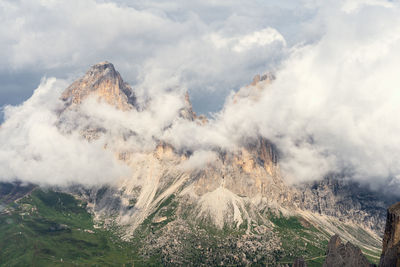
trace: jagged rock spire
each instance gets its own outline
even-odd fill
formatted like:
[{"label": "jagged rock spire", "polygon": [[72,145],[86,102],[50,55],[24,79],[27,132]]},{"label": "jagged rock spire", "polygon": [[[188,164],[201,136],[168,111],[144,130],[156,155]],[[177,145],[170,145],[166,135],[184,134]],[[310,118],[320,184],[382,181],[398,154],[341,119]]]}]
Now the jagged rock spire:
[{"label": "jagged rock spire", "polygon": [[192,104],[190,100],[189,94],[187,91],[185,94],[184,102],[185,100],[185,105],[180,111],[180,115],[181,117],[192,121],[196,119],[197,117],[196,113],[193,111]]},{"label": "jagged rock spire", "polygon": [[119,73],[115,69],[112,63],[105,61],[92,66],[84,76],[73,83],[64,91],[61,97],[68,105],[80,104],[84,99],[90,95],[97,95],[99,100],[101,100],[122,110],[128,110],[134,108],[136,105],[136,97],[131,87],[123,81]]},{"label": "jagged rock spire", "polygon": [[268,72],[262,75],[257,74],[253,79],[253,81],[247,86],[242,87],[238,92],[236,92],[233,98],[233,102],[236,103],[241,99],[251,99],[255,101],[259,99],[261,93],[264,89],[264,88],[270,84],[276,79],[275,75],[271,72]]},{"label": "jagged rock spire", "polygon": [[265,81],[269,83],[270,83],[276,79],[275,75],[271,72],[268,72],[262,75],[258,74],[254,76],[252,83],[249,85],[254,86],[261,82]]},{"label": "jagged rock spire", "polygon": [[389,207],[387,211],[387,218],[384,236],[383,241],[383,246],[382,253],[379,266],[387,267],[394,266],[400,266],[400,202],[399,202]]},{"label": "jagged rock spire", "polygon": [[375,265],[369,263],[367,259],[363,254],[360,248],[356,246],[349,242],[343,245],[341,238],[336,234],[331,237],[331,238],[328,244],[327,253],[323,267],[334,267],[338,266],[349,267],[371,267]]}]

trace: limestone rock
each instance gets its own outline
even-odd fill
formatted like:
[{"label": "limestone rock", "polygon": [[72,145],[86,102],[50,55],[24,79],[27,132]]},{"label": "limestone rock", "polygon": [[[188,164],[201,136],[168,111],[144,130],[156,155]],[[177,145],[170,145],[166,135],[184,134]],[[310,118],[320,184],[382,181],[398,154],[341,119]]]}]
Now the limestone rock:
[{"label": "limestone rock", "polygon": [[274,74],[269,72],[262,75],[257,74],[253,79],[253,80],[250,84],[250,85],[242,87],[234,96],[233,99],[234,103],[238,102],[242,99],[249,99],[257,102],[260,97],[262,91],[270,85],[276,78]]},{"label": "limestone rock", "polygon": [[[79,195],[88,202],[88,207],[93,213],[96,219],[106,218],[105,225],[122,225],[126,231],[126,237],[130,238],[136,229],[152,214],[157,211],[160,204],[174,198],[178,207],[183,207],[185,218],[193,222],[212,222],[221,229],[224,225],[245,229],[249,234],[252,227],[266,227],[272,233],[273,225],[266,216],[271,212],[293,216],[297,214],[305,220],[309,227],[318,227],[331,234],[336,233],[358,245],[366,244],[371,245],[371,241],[353,236],[359,231],[344,234],[335,226],[342,219],[350,221],[354,225],[373,230],[378,234],[381,229],[376,227],[384,218],[385,205],[375,198],[357,191],[358,187],[334,177],[313,183],[306,184],[299,188],[285,183],[279,168],[279,151],[271,142],[259,136],[241,141],[233,151],[215,147],[210,148],[215,155],[214,159],[200,168],[182,168],[185,162],[189,160],[194,151],[178,150],[161,140],[154,151],[136,152],[129,151],[128,142],[125,150],[117,150],[115,154],[133,169],[132,176],[120,178],[113,186],[86,190],[80,189],[73,190],[74,194]],[[111,63],[105,62],[93,66],[84,77],[73,83],[64,93],[62,98],[69,105],[77,105],[90,95],[98,96],[99,100],[113,105],[122,110],[128,110],[135,107],[135,97],[130,87],[123,82]],[[271,74],[261,77],[256,77],[254,85],[243,89],[237,96],[241,98],[247,97],[256,101],[259,92],[275,78]],[[188,93],[184,97],[185,104],[177,116],[181,119],[188,120],[202,125],[207,124],[205,117],[197,116],[193,110]],[[103,130],[100,125],[91,125],[82,134],[88,141],[95,139]],[[163,214],[151,220],[156,224],[162,222],[170,227],[176,218],[169,217]],[[257,245],[258,240],[253,239],[246,252],[261,247],[266,250],[266,246]],[[277,249],[279,239],[272,242],[265,240],[264,245],[268,244],[268,250]],[[380,247],[379,236],[374,237],[376,241],[372,247]],[[245,246],[242,238],[239,243],[241,248]],[[160,238],[168,239],[170,235],[166,234]],[[371,232],[360,232],[366,237]],[[112,143],[105,149],[113,149]],[[350,250],[357,247],[348,244]],[[185,223],[179,223],[176,227],[180,227]],[[332,223],[331,218],[337,219]]]},{"label": "limestone rock", "polygon": [[92,66],[83,77],[77,80],[68,87],[62,94],[61,99],[64,100],[67,106],[75,105],[79,104],[90,95],[94,95],[98,97],[98,100],[101,100],[122,110],[128,110],[134,108],[136,103],[136,97],[131,87],[123,81],[120,75],[111,63],[105,61]]},{"label": "limestone rock", "polygon": [[180,117],[190,121],[194,121],[200,125],[204,125],[208,123],[208,120],[206,116],[202,114],[198,115],[196,113],[193,109],[191,101],[188,92],[186,92],[184,96],[184,107],[179,110],[179,115]]},{"label": "limestone rock", "polygon": [[400,202],[390,206],[387,212],[387,217],[385,230],[383,242],[383,246],[382,253],[379,266],[387,267],[392,266],[400,266]]},{"label": "limestone rock", "polygon": [[383,234],[385,222],[386,208],[393,203],[393,198],[387,198],[379,192],[375,192],[368,188],[354,181],[351,181],[338,174],[331,174],[320,180],[309,183],[305,183],[296,187],[299,189],[296,201],[298,206],[304,210],[310,210],[318,214],[331,216],[339,218],[343,221],[352,221],[358,224],[363,225],[372,230],[380,236]]},{"label": "limestone rock", "polygon": [[325,261],[323,265],[325,267],[361,267],[372,266],[365,257],[362,253],[360,248],[356,246],[349,242],[343,245],[342,241],[338,235],[335,235],[331,237],[328,245],[327,254]]},{"label": "limestone rock", "polygon": [[185,105],[179,112],[180,117],[181,117],[188,120],[193,121],[197,118],[197,116],[195,112],[193,111],[192,104],[190,100],[189,94],[190,93],[186,92],[184,101]]}]

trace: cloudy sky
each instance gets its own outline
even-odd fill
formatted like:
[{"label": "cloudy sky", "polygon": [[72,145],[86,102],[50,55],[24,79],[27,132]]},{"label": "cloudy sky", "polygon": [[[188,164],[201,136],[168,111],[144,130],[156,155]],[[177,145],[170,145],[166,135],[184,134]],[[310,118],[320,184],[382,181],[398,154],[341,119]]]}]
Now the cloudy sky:
[{"label": "cloudy sky", "polygon": [[[400,113],[400,4],[396,1],[365,0],[241,1],[134,1],[114,1],[0,0],[0,106],[17,105],[28,99],[39,85],[36,96],[22,106],[5,108],[8,120],[1,138],[15,137],[12,141],[3,143],[3,160],[11,156],[4,150],[18,152],[17,147],[34,135],[28,126],[18,135],[9,129],[17,127],[22,117],[29,126],[38,121],[32,110],[48,105],[42,116],[52,109],[48,102],[57,100],[56,94],[95,63],[106,60],[112,62],[125,80],[133,86],[139,95],[149,95],[156,99],[177,87],[181,91],[189,90],[196,112],[210,115],[210,126],[201,129],[177,122],[169,133],[151,132],[178,146],[194,146],[205,151],[217,143],[224,147],[240,139],[260,135],[276,143],[282,152],[282,167],[288,180],[297,181],[316,179],[333,170],[346,170],[356,179],[370,182],[377,186],[390,182],[396,186],[400,180],[400,141]],[[277,79],[262,92],[257,103],[245,100],[232,104],[231,93],[250,83],[254,75],[268,71],[275,73]],[[8,162],[4,161],[0,169],[10,177],[17,175]],[[155,111],[152,120],[165,125],[165,117]],[[45,126],[54,123],[52,115],[46,115]],[[80,148],[64,152],[71,155],[82,153]],[[95,153],[97,148],[89,149],[88,158]],[[66,147],[71,147],[69,138],[64,140]],[[190,144],[184,142],[190,136]],[[129,129],[124,121],[120,123]]]},{"label": "cloudy sky", "polygon": [[275,68],[285,55],[288,49],[298,44],[315,41],[320,32],[315,28],[320,26],[309,22],[316,16],[317,4],[305,1],[204,1],[111,1],[77,0],[67,1],[45,0],[38,1],[22,0],[1,0],[0,5],[0,79],[1,83],[0,98],[0,105],[19,103],[30,96],[43,76],[51,76],[74,79],[95,63],[106,60],[114,63],[125,79],[133,85],[145,81],[153,83],[156,78],[164,86],[169,83],[172,87],[177,82],[189,88],[197,111],[206,112],[219,110],[228,92],[237,89],[250,81],[255,74]]}]

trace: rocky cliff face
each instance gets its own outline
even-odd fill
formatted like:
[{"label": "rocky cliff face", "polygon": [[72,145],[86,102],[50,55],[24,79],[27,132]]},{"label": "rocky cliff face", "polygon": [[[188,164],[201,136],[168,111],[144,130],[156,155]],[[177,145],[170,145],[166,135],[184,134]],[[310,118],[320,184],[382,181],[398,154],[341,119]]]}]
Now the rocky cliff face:
[{"label": "rocky cliff face", "polygon": [[387,198],[378,192],[372,190],[367,186],[345,178],[343,176],[332,174],[321,180],[296,186],[300,193],[297,197],[296,201],[301,209],[310,210],[316,213],[339,218],[344,221],[349,220],[364,225],[380,235],[383,234],[385,222],[386,208],[392,204],[394,200],[393,197]]},{"label": "rocky cliff face", "polygon": [[392,266],[400,266],[400,202],[399,202],[389,207],[387,211],[387,215],[385,231],[383,241],[383,246],[382,253],[379,266],[387,267]]},{"label": "rocky cliff face", "polygon": [[[111,150],[132,170],[130,176],[120,178],[115,184],[90,188],[74,187],[67,190],[88,202],[88,207],[99,223],[106,227],[118,225],[121,229],[126,240],[146,232],[144,254],[161,250],[166,263],[185,264],[190,239],[190,249],[202,255],[205,264],[212,264],[214,260],[239,264],[250,264],[249,258],[265,262],[277,263],[278,255],[292,253],[284,250],[286,230],[278,231],[293,223],[305,232],[289,231],[298,244],[294,249],[308,251],[309,246],[322,249],[318,240],[327,240],[333,233],[339,233],[347,239],[373,251],[379,247],[380,224],[383,220],[382,209],[386,204],[365,188],[335,176],[317,182],[290,187],[282,179],[279,168],[279,154],[276,147],[269,141],[260,137],[242,141],[242,145],[231,151],[213,147],[214,159],[201,168],[184,168],[193,151],[179,151],[161,140],[153,151],[130,151],[125,138],[121,138],[119,148],[106,143],[105,148]],[[67,106],[78,106],[90,95],[123,111],[134,109],[136,101],[134,93],[110,63],[104,62],[94,66],[82,77],[65,90],[62,97]],[[275,78],[271,75],[255,78],[254,83],[236,95],[236,101],[248,97],[257,99],[257,92],[262,89],[261,83],[268,84]],[[178,113],[179,118],[204,126],[208,121],[194,113],[187,94],[184,107]],[[82,133],[87,139],[96,138],[98,132],[108,132],[106,127],[97,126]],[[211,240],[206,231],[221,233]],[[214,252],[207,249],[211,243],[216,246]],[[233,235],[225,235],[226,228],[231,230]],[[257,258],[262,254],[264,258]]]},{"label": "rocky cliff face", "polygon": [[362,253],[360,248],[353,245],[352,243],[348,242],[345,244],[342,243],[342,241],[338,235],[335,235],[330,239],[327,250],[327,255],[325,261],[323,265],[325,267],[337,267],[341,266],[346,267],[362,267],[375,266],[371,265]]},{"label": "rocky cliff face", "polygon": [[97,64],[91,67],[84,76],[73,83],[65,90],[61,97],[61,99],[65,101],[67,106],[80,104],[83,101],[89,96],[94,95],[99,99],[122,110],[127,110],[135,108],[136,98],[131,87],[123,81],[120,75],[111,63],[105,61]]}]

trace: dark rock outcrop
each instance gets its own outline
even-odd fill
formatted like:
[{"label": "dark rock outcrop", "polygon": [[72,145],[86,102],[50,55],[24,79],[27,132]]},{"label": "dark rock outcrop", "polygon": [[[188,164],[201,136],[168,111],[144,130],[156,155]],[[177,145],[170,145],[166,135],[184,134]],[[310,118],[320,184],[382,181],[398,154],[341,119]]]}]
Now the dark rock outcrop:
[{"label": "dark rock outcrop", "polygon": [[27,184],[20,182],[14,182],[10,183],[0,182],[0,204],[2,203],[7,204],[11,203],[29,194],[36,186],[32,184]]},{"label": "dark rock outcrop", "polygon": [[379,266],[385,267],[400,266],[400,202],[388,207],[387,213],[387,217],[384,236],[383,241],[383,246],[382,253]]},{"label": "dark rock outcrop", "polygon": [[327,254],[325,261],[323,265],[325,267],[356,267],[375,266],[370,264],[366,258],[362,253],[360,248],[356,246],[349,242],[343,245],[342,241],[338,235],[335,235],[331,237],[328,245]]},{"label": "dark rock outcrop", "polygon": [[303,258],[296,258],[293,263],[292,267],[307,267],[307,264]]}]

